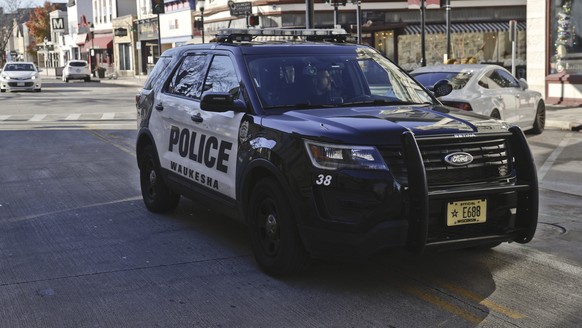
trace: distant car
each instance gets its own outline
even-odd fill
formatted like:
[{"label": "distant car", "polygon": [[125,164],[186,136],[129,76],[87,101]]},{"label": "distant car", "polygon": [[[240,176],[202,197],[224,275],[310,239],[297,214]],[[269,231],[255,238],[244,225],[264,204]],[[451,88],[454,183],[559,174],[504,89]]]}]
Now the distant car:
[{"label": "distant car", "polygon": [[62,78],[63,81],[68,83],[70,79],[71,80],[79,79],[77,80],[83,80],[88,83],[91,79],[91,71],[88,62],[84,60],[69,60],[63,69]]},{"label": "distant car", "polygon": [[481,64],[457,64],[453,65],[441,65],[422,67],[411,72],[412,76],[431,91],[436,82],[447,80],[453,85],[453,91],[449,94],[439,98],[443,104],[503,120],[511,124],[538,134],[542,132],[545,126],[545,105],[540,93],[528,89],[528,85],[524,79],[517,80],[511,73],[501,66]]},{"label": "distant car", "polygon": [[13,91],[31,91],[40,92],[42,88],[42,80],[39,71],[34,63],[30,62],[7,62],[4,66],[0,74],[0,92]]}]

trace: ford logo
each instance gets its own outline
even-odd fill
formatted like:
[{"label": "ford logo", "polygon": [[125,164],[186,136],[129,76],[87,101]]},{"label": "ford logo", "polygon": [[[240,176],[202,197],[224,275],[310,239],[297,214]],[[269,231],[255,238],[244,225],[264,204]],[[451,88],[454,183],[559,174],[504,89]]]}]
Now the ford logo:
[{"label": "ford logo", "polygon": [[455,166],[462,166],[470,164],[473,160],[473,156],[471,154],[464,152],[456,152],[447,155],[444,157],[444,161],[449,164]]}]

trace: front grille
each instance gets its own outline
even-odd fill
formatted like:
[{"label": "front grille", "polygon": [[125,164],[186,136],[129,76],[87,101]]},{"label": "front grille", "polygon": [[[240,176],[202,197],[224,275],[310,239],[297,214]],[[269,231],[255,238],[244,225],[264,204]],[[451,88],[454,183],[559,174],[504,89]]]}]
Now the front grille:
[{"label": "front grille", "polygon": [[32,82],[26,82],[25,81],[24,86],[20,85],[17,84],[21,82],[8,82],[8,86],[13,87],[31,87],[35,84]]},{"label": "front grille", "polygon": [[[512,172],[512,163],[507,140],[497,138],[495,139],[472,139],[430,140],[417,139],[427,177],[427,182],[429,187],[448,185],[496,181],[509,178]],[[408,175],[402,148],[380,148],[383,157],[396,180],[403,185],[408,185]],[[454,166],[447,164],[444,160],[445,156],[455,152],[465,152],[473,155],[473,162],[468,165],[460,166]]]}]

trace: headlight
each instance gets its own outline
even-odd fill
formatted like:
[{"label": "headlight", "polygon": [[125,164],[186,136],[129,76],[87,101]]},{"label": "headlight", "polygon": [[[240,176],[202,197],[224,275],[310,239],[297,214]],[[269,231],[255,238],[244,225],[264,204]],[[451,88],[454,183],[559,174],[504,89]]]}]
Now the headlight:
[{"label": "headlight", "polygon": [[2,75],[2,77],[1,75],[2,79],[9,80],[10,78],[10,76],[6,75]]},{"label": "headlight", "polygon": [[387,170],[387,166],[376,148],[369,146],[361,146],[339,145],[314,142],[309,140],[305,140],[305,144],[307,151],[314,166],[321,169],[333,170],[344,169],[358,169],[381,170]]}]

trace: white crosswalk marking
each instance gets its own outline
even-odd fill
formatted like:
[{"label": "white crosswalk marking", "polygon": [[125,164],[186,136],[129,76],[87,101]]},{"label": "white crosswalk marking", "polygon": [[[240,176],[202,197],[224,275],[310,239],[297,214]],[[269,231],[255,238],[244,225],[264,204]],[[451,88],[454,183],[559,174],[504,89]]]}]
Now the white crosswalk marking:
[{"label": "white crosswalk marking", "polygon": [[111,120],[115,118],[115,113],[104,113],[101,118],[103,120]]},{"label": "white crosswalk marking", "polygon": [[3,121],[8,119],[11,115],[0,115],[0,121]]},{"label": "white crosswalk marking", "polygon": [[35,115],[31,118],[28,120],[34,122],[42,121],[47,115],[45,114],[38,114],[36,115]]},{"label": "white crosswalk marking", "polygon": [[81,114],[72,114],[68,115],[65,119],[66,120],[78,120],[80,118]]}]

